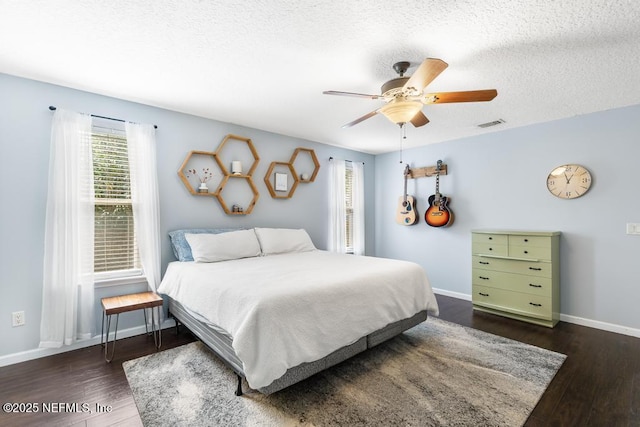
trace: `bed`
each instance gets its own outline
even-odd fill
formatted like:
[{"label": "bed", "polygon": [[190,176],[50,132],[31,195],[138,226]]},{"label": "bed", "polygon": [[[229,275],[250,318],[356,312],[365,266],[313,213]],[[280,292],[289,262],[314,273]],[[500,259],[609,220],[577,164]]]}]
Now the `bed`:
[{"label": "bed", "polygon": [[437,314],[438,306],[424,270],[417,264],[405,261],[340,254],[317,250],[305,230],[257,228],[246,230],[178,230],[170,234],[174,251],[178,260],[169,264],[158,291],[168,297],[170,315],[186,327],[221,358],[238,376],[237,395],[242,394],[242,378],[246,379],[249,387],[265,394],[273,393],[364,351],[424,321],[429,314]]}]

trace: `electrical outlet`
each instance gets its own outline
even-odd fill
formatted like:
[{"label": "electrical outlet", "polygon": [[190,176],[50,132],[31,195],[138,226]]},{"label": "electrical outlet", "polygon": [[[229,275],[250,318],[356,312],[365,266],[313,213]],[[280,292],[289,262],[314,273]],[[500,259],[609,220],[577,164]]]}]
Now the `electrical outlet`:
[{"label": "electrical outlet", "polygon": [[17,312],[13,312],[12,315],[12,326],[14,327],[21,326],[25,325],[25,312],[23,311],[19,311]]}]

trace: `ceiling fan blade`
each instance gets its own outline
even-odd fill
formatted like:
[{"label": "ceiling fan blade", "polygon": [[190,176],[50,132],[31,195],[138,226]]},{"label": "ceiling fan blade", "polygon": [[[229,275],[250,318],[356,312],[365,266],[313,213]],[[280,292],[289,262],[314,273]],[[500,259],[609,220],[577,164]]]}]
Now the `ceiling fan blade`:
[{"label": "ceiling fan blade", "polygon": [[353,121],[342,126],[342,128],[345,128],[353,126],[376,115],[378,112],[378,110],[375,110]]},{"label": "ceiling fan blade", "polygon": [[446,103],[471,102],[477,102],[490,101],[497,96],[497,90],[493,89],[487,90],[468,91],[452,92],[428,93],[424,95],[423,101],[425,104]]},{"label": "ceiling fan blade", "polygon": [[412,123],[414,127],[419,127],[425,125],[429,123],[429,119],[426,117],[422,111],[420,111],[411,119],[411,123]]},{"label": "ceiling fan blade", "polygon": [[382,98],[382,97],[378,95],[374,95],[355,93],[350,92],[334,91],[323,91],[323,94],[331,95],[348,96],[366,98],[373,99],[377,99]]},{"label": "ceiling fan blade", "polygon": [[413,88],[417,91],[421,91],[439,75],[442,71],[448,67],[447,63],[439,59],[433,58],[426,58],[405,84],[402,90],[408,90],[409,88]]}]

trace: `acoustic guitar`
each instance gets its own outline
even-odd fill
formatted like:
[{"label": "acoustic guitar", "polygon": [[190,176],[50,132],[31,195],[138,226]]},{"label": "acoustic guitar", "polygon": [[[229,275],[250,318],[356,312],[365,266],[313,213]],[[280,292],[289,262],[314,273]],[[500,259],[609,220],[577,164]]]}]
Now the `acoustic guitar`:
[{"label": "acoustic guitar", "polygon": [[425,220],[427,224],[433,227],[445,227],[451,225],[453,222],[453,214],[447,206],[449,200],[450,199],[439,193],[439,178],[442,161],[438,159],[436,169],[436,186],[435,193],[428,198],[429,207],[425,213]]},{"label": "acoustic guitar", "polygon": [[410,172],[409,165],[406,165],[404,172],[404,195],[399,198],[396,217],[396,223],[403,225],[412,225],[417,223],[419,218],[415,210],[415,199],[407,194],[407,182],[408,176]]}]

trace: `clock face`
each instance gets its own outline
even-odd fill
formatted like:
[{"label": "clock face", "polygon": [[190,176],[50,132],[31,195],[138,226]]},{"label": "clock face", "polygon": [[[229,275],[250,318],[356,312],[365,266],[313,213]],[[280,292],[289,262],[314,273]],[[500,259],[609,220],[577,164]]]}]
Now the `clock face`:
[{"label": "clock face", "polygon": [[554,196],[565,199],[571,199],[579,197],[585,194],[589,189],[592,183],[590,172],[582,166],[574,164],[566,164],[558,167],[551,171],[547,179],[547,188]]}]

